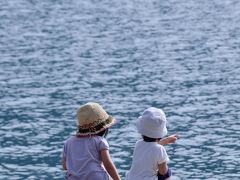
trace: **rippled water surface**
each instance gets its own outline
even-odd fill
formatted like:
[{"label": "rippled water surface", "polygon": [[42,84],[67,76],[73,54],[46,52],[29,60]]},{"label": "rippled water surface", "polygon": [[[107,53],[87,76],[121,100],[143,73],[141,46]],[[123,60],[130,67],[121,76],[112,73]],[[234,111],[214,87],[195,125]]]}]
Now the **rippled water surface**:
[{"label": "rippled water surface", "polygon": [[130,168],[133,146],[139,137],[135,127],[136,119],[145,108],[152,106],[163,108],[166,113],[169,123],[169,134],[177,133],[180,137],[176,144],[165,146],[171,159],[170,165],[174,174],[173,179],[182,180],[190,179],[195,180],[207,179],[211,180],[226,179],[236,180],[240,179],[240,57],[240,0],[201,0],[166,0],[162,1],[154,0],[98,0],[80,1],[58,0],[1,0],[0,5],[0,145],[0,179],[12,180],[23,179],[63,179],[64,174],[60,165],[60,157],[64,140],[74,133],[76,128],[75,112],[80,105],[89,101],[96,101],[103,105],[106,110],[118,119],[118,124],[111,129],[108,138],[113,159],[124,180],[126,171]]}]

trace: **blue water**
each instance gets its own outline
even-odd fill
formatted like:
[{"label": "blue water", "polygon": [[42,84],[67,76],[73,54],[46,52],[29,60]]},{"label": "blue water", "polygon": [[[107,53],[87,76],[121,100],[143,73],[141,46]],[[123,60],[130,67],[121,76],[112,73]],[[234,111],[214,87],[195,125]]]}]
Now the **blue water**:
[{"label": "blue water", "polygon": [[162,1],[154,0],[98,0],[80,1],[58,0],[0,0],[0,7],[0,179],[7,180],[30,179],[63,179],[64,174],[60,165],[60,158],[64,140],[74,133],[76,128],[76,110],[80,105],[89,101],[99,102],[109,113],[117,118],[118,122],[110,131],[108,138],[112,158],[123,180],[125,173],[130,167],[133,147],[139,136],[135,127],[136,119],[143,110],[150,106],[160,107],[165,110],[168,120],[169,134],[177,133],[180,137],[176,144],[165,146],[171,160],[169,164],[173,172],[173,179],[178,180],[223,180],[240,180],[240,31],[240,1],[236,0],[180,0],[166,0]]}]

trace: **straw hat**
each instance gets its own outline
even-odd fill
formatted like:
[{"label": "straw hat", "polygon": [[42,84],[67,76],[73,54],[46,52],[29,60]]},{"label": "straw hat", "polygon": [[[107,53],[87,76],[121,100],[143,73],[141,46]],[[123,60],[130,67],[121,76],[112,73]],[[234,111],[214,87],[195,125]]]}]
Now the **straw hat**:
[{"label": "straw hat", "polygon": [[143,114],[138,119],[137,126],[138,132],[143,135],[152,138],[160,138],[164,137],[167,133],[166,123],[167,123],[166,117],[164,112],[160,109],[152,107],[151,107],[147,109],[143,112]]},{"label": "straw hat", "polygon": [[114,124],[116,120],[112,117],[108,115],[104,109],[97,103],[90,102],[88,103],[83,105],[78,109],[77,114],[78,129],[77,134],[79,136],[85,136],[98,134],[100,132],[108,128]]}]

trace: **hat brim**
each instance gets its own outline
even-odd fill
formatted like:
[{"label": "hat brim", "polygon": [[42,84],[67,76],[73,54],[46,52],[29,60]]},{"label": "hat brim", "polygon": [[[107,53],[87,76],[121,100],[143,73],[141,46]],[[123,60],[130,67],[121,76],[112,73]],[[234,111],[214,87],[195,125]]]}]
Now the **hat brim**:
[{"label": "hat brim", "polygon": [[162,138],[167,135],[167,130],[166,126],[157,128],[156,126],[153,130],[153,128],[148,128],[144,126],[141,122],[142,118],[142,117],[141,115],[138,119],[137,124],[136,124],[138,132],[143,135],[151,138]]},{"label": "hat brim", "polygon": [[93,127],[92,127],[85,129],[84,129],[79,126],[78,125],[78,129],[76,135],[79,136],[84,136],[82,137],[86,136],[95,135],[104,130],[114,125],[115,123],[116,125],[116,119],[111,116],[109,116],[106,120],[102,121],[98,124]]}]

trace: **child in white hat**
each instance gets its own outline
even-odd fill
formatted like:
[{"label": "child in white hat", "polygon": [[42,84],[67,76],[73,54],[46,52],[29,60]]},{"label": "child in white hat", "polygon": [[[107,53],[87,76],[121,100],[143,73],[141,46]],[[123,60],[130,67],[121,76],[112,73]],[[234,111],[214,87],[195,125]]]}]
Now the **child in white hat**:
[{"label": "child in white hat", "polygon": [[162,145],[171,143],[175,143],[177,138],[175,134],[166,138],[162,139],[167,133],[166,123],[167,123],[166,117],[164,112],[160,109],[152,107],[150,107],[143,112],[142,116],[139,117],[137,123],[137,131],[141,134],[143,139],[138,141],[135,146],[133,156],[131,168],[127,174],[127,180],[160,180],[169,179],[171,175],[171,172],[167,164],[169,160],[168,156],[165,149]]},{"label": "child in white hat", "polygon": [[80,107],[77,112],[78,128],[76,135],[69,138],[65,141],[62,157],[62,163],[63,169],[67,171],[66,176],[66,180],[109,180],[109,174],[113,180],[120,180],[120,177],[112,160],[109,154],[109,146],[105,138],[109,127],[115,123],[115,119],[107,114],[103,108],[99,104],[95,103],[87,103]]}]

